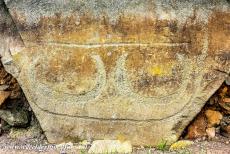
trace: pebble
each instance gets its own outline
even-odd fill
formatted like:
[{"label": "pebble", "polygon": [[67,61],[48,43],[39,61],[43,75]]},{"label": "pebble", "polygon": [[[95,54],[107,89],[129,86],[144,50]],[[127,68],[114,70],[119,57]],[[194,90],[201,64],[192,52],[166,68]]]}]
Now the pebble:
[{"label": "pebble", "polygon": [[219,125],[221,120],[223,117],[223,115],[218,111],[216,111],[209,109],[205,111],[205,115],[207,119],[208,123],[208,127],[211,127]]},{"label": "pebble", "polygon": [[131,153],[132,151],[132,146],[130,142],[128,141],[124,141],[122,142],[118,140],[95,140],[97,141],[93,141],[92,145],[89,150],[88,153],[100,154],[103,153]]},{"label": "pebble", "polygon": [[208,129],[207,127],[206,132],[209,138],[214,138],[215,136],[215,128],[213,127],[209,128]]},{"label": "pebble", "polygon": [[0,85],[0,91],[5,91],[8,87],[9,89],[9,85],[3,84],[4,85]]},{"label": "pebble", "polygon": [[10,96],[11,92],[9,91],[0,91],[0,106],[4,103],[6,99]]}]

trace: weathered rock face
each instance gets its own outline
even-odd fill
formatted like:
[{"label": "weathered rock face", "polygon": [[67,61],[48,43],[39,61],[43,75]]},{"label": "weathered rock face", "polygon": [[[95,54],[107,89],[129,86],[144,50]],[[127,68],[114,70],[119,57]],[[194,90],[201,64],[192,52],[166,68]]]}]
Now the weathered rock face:
[{"label": "weathered rock face", "polygon": [[[163,139],[170,143],[176,141],[186,126],[200,110],[207,100],[222,83],[230,71],[230,14],[228,2],[223,0],[195,1],[137,0],[116,0],[112,1],[102,0],[90,0],[86,1],[74,0],[32,0],[22,1],[6,0],[4,4],[1,0],[1,16],[5,17],[1,26],[3,30],[1,38],[4,43],[1,51],[5,68],[18,79],[47,137],[50,142],[58,142],[82,139],[117,139],[121,137],[131,141],[135,145],[155,145]],[[8,14],[6,7],[10,9]]]}]

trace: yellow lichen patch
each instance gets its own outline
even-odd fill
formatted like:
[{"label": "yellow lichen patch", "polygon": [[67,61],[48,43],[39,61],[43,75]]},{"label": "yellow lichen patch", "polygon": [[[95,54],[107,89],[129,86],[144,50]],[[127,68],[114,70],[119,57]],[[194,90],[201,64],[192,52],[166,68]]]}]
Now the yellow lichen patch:
[{"label": "yellow lichen patch", "polygon": [[17,62],[19,61],[21,56],[20,57],[20,53],[17,53],[13,55],[13,60]]},{"label": "yellow lichen patch", "polygon": [[172,71],[174,64],[172,63],[166,63],[164,64],[159,64],[152,66],[148,67],[148,73],[153,76],[167,76],[172,75]]},{"label": "yellow lichen patch", "polygon": [[22,66],[23,65],[23,61],[21,61],[22,57],[22,52],[24,50],[20,50],[22,51],[15,52],[16,53],[12,55],[13,61],[19,65]]},{"label": "yellow lichen patch", "polygon": [[122,142],[126,141],[126,139],[125,135],[121,134],[118,134],[117,137],[117,141],[118,139],[121,143]]},{"label": "yellow lichen patch", "polygon": [[183,140],[176,142],[171,145],[169,150],[172,151],[184,149],[193,144],[195,142],[187,140],[186,140]]}]

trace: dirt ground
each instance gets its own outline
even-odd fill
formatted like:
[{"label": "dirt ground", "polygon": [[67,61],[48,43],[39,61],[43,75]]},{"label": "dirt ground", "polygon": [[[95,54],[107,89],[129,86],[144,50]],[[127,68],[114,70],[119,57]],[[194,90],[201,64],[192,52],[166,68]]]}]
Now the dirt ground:
[{"label": "dirt ground", "polygon": [[216,139],[208,140],[204,140],[200,139],[194,140],[194,144],[186,148],[179,151],[161,151],[154,149],[156,148],[149,149],[143,148],[145,149],[137,149],[132,153],[139,154],[162,154],[160,153],[169,154],[230,154],[230,138],[227,138],[219,135],[214,138]]},{"label": "dirt ground", "polygon": [[[24,138],[16,139],[10,138],[8,134],[5,134],[0,137],[0,154],[87,154],[87,152],[90,146],[91,145],[86,143],[82,144],[74,144],[70,143],[55,145],[47,144],[47,140],[40,138]],[[133,153],[136,154],[162,154],[160,153],[169,154],[230,154],[230,138],[228,138],[220,136],[216,136],[215,139],[209,140],[204,140],[200,139],[194,140],[194,144],[182,150],[178,151],[161,151],[154,148],[138,147],[133,147]]]}]

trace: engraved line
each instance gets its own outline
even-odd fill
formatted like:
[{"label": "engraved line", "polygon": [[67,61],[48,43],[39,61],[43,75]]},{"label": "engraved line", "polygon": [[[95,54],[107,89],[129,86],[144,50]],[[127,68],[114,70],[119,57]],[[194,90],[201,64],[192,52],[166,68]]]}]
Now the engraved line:
[{"label": "engraved line", "polygon": [[[30,98],[30,102],[34,104],[38,109],[48,114],[50,114],[56,116],[62,116],[71,118],[75,118],[89,120],[107,121],[113,122],[112,121],[116,122],[114,121],[125,122],[147,122],[158,121],[162,121],[166,119],[174,117],[174,116],[182,111],[191,104],[188,103],[184,106],[183,107],[180,111],[175,114],[170,115],[165,117],[159,118],[142,119],[141,120],[139,119],[123,118],[115,118],[117,119],[109,118],[105,118],[97,117],[76,115],[71,115],[67,113],[58,113],[51,111],[50,111],[47,109],[45,109],[39,106],[33,98],[28,96],[26,97]],[[189,102],[191,102],[192,98],[191,99],[190,97]],[[30,93],[28,89],[27,92],[28,93]]]},{"label": "engraved line", "polygon": [[66,47],[83,48],[92,48],[109,47],[114,47],[135,46],[153,47],[158,46],[169,46],[167,47],[176,46],[186,46],[190,43],[102,43],[104,44],[100,43],[84,44],[68,43],[49,42],[45,42],[41,41],[42,42],[28,42],[26,43],[30,46],[36,46],[37,44],[42,45],[57,46]]},{"label": "engraved line", "polygon": [[15,27],[16,33],[18,34],[20,41],[21,39],[22,46],[25,46],[24,40],[22,38],[21,33],[20,35],[19,30],[12,16],[10,11],[9,10],[9,9],[5,3],[5,1],[2,1],[2,4],[1,4],[4,9],[6,12],[5,12],[8,16],[12,22],[13,26],[14,29]]},{"label": "engraved line", "polygon": [[[179,93],[180,95],[186,88],[188,83],[188,79],[190,74],[189,72],[191,69],[187,59],[186,60],[184,59],[179,60],[181,66],[183,66],[183,74],[182,85],[186,85],[177,90],[164,96],[154,97],[156,96],[142,96],[134,92],[133,91],[129,82],[126,72],[125,67],[124,69],[125,61],[126,59],[128,54],[124,54],[118,59],[116,69],[116,75],[117,87],[118,89],[120,94],[127,96],[129,96],[138,100],[140,101],[138,102],[151,102],[168,98],[173,98],[174,95]],[[164,104],[168,104],[170,103],[166,103]],[[177,98],[179,97],[177,96],[176,96]],[[154,103],[157,104],[159,103]],[[188,63],[185,63],[186,62]]]},{"label": "engraved line", "polygon": [[[71,115],[63,113],[56,113],[40,107],[32,97],[31,98],[32,94],[27,88],[23,89],[26,90],[28,94],[28,96],[26,97],[30,98],[31,101],[30,102],[34,104],[39,109],[42,111],[52,115],[59,116],[69,117],[88,120],[108,121],[112,121],[127,122],[135,122],[133,123],[142,122],[147,122],[158,121],[162,121],[169,118],[173,118],[176,115],[180,113],[183,113],[183,109],[190,107],[194,101],[194,99],[197,99],[197,97],[193,97],[196,96],[197,96],[198,92],[198,89],[196,89],[195,95],[191,98],[189,99],[188,103],[185,104],[180,111],[175,114],[171,115],[166,117],[160,118],[155,119],[155,118],[139,120],[127,118],[123,119],[125,118],[110,119],[112,118],[99,118],[95,117],[87,116]],[[195,81],[195,85],[196,85],[201,82],[202,77],[201,73],[200,76]]]}]

